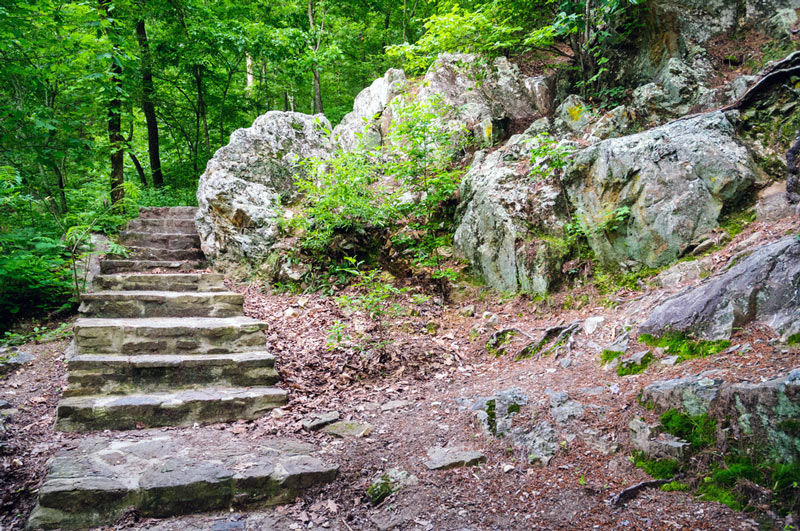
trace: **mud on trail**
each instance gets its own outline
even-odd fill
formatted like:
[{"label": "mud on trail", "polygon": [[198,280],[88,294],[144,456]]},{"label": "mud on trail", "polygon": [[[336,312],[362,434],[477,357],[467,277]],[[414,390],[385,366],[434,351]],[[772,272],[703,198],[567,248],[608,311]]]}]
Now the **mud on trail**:
[{"label": "mud on trail", "polygon": [[[800,365],[800,350],[777,344],[768,330],[754,325],[736,333],[732,345],[750,344],[751,349],[730,349],[712,357],[691,359],[670,367],[657,361],[641,374],[621,377],[601,365],[600,351],[648,314],[648,309],[666,296],[700,280],[681,280],[667,289],[656,287],[601,296],[592,286],[563,291],[542,302],[519,297],[506,301],[472,286],[455,290],[448,306],[439,306],[433,299],[413,306],[415,311],[391,320],[383,364],[376,354],[356,352],[349,343],[331,345],[330,330],[338,321],[352,334],[371,332],[374,323],[364,315],[343,309],[332,297],[315,294],[271,294],[257,283],[230,286],[245,295],[245,314],[271,323],[266,337],[289,396],[289,404],[258,420],[188,428],[248,442],[275,435],[314,444],[326,460],[340,465],[339,477],[330,485],[314,488],[290,505],[254,511],[193,515],[162,520],[144,519],[130,511],[113,529],[421,529],[580,529],[603,528],[650,529],[758,529],[750,513],[736,512],[719,503],[700,500],[687,493],[647,489],[619,507],[608,500],[624,489],[651,477],[632,465],[627,423],[636,415],[652,415],[636,403],[641,388],[654,381],[694,375],[713,369],[727,381],[763,381]],[[66,382],[65,341],[20,347],[34,355],[36,360],[0,381],[0,393],[11,409],[2,459],[0,526],[4,529],[22,529],[44,477],[45,463],[54,452],[74,446],[79,435],[53,432],[55,407]],[[559,447],[547,466],[529,463],[528,456],[506,438],[489,436],[471,406],[478,400],[515,387],[527,397],[527,403],[513,419],[514,427],[547,421],[556,427]],[[536,337],[551,326],[578,321],[582,324],[557,353],[514,361],[513,351],[495,358],[484,347],[495,331],[516,327]],[[317,413],[338,411],[341,419],[370,425],[365,436],[340,438],[303,430],[302,421]],[[423,464],[436,446],[481,451],[486,459],[480,465],[433,471]],[[735,252],[736,246],[760,229],[762,243],[798,229],[797,220],[766,227],[754,222],[731,245],[707,256],[708,264],[721,269]],[[417,480],[373,506],[366,493],[374,479],[393,467],[414,475]],[[580,414],[567,415],[563,423],[553,422],[552,392],[564,392],[583,407]],[[604,318],[591,333],[585,325],[589,317]],[[181,429],[136,430],[132,437]],[[632,338],[630,352],[638,350]]]}]

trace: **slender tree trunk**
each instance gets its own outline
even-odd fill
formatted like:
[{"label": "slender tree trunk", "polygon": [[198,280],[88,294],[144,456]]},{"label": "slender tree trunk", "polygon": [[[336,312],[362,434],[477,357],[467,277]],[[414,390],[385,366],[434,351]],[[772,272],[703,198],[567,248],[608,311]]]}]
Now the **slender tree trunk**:
[{"label": "slender tree trunk", "polygon": [[[322,99],[319,66],[313,63],[312,67],[313,79],[313,107],[312,114],[324,113]],[[316,31],[315,12],[316,0],[308,0],[308,13],[309,25],[311,32]],[[316,44],[311,48],[315,54],[319,51],[321,44],[321,40],[324,33],[324,13],[317,37]]]},{"label": "slender tree trunk", "polygon": [[[158,125],[153,100],[155,95],[152,72],[152,63],[146,31],[145,22],[143,19],[137,22],[136,30],[138,42],[141,53],[142,85],[142,107],[146,121],[148,136],[148,152],[154,187],[159,187],[163,185],[163,178],[160,157],[160,143]],[[143,184],[146,185],[146,179],[143,179]]]},{"label": "slender tree trunk", "polygon": [[253,60],[249,52],[246,55],[246,94],[248,98],[252,96],[253,88],[255,80],[253,69]]},{"label": "slender tree trunk", "polygon": [[[114,51],[110,69],[111,73],[111,81],[114,95],[108,103],[107,123],[108,135],[111,151],[110,161],[111,167],[109,184],[112,204],[118,204],[124,197],[124,172],[124,138],[121,132],[121,123],[122,101],[118,94],[122,85],[121,81],[122,69],[115,57],[119,54],[118,45],[112,44]],[[115,27],[110,11],[111,0],[98,0],[101,13],[106,19],[111,21],[107,33],[113,42]]]},{"label": "slender tree trunk", "polygon": [[65,182],[64,178],[63,173],[57,164],[53,163],[52,167],[57,179],[59,193],[60,209],[62,213],[66,213],[68,209],[65,194]]},{"label": "slender tree trunk", "polygon": [[203,76],[202,65],[197,64],[193,67],[197,93],[197,108],[202,123],[205,145],[206,156],[209,156],[210,152],[210,139],[207,118],[207,113],[206,104],[204,100],[203,81]]},{"label": "slender tree trunk", "polygon": [[146,175],[142,166],[140,162],[136,156],[132,151],[128,151],[129,156],[135,167],[139,176],[142,185],[145,189],[148,185]]}]

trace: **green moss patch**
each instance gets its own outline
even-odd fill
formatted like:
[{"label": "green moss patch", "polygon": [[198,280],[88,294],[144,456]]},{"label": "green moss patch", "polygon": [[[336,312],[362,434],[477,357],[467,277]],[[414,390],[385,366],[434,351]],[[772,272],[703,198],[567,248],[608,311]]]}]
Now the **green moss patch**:
[{"label": "green moss patch", "polygon": [[388,474],[383,474],[378,480],[370,485],[367,490],[367,496],[373,505],[377,505],[386,498],[393,493],[393,485],[391,479]]},{"label": "green moss patch", "polygon": [[661,486],[661,490],[667,492],[687,492],[690,490],[690,486],[684,483],[677,481],[672,481]]},{"label": "green moss patch", "polygon": [[716,443],[716,420],[705,414],[697,416],[691,416],[681,413],[674,409],[670,409],[661,415],[660,419],[662,426],[666,432],[691,443],[692,450],[696,451],[705,448],[710,447]]},{"label": "green moss patch", "polygon": [[726,340],[693,340],[683,333],[677,332],[669,332],[659,338],[646,333],[639,336],[639,341],[651,347],[656,347],[663,348],[672,355],[678,355],[678,363],[689,359],[705,357],[717,354],[722,351],[730,347],[730,341]]},{"label": "green moss patch", "polygon": [[789,346],[800,346],[800,333],[795,334],[791,335],[787,338],[787,342]]},{"label": "green moss patch", "polygon": [[633,460],[634,466],[643,470],[655,479],[669,479],[674,477],[680,469],[680,464],[675,460],[664,459],[660,460],[652,459],[648,458],[643,452],[637,452],[633,454]]},{"label": "green moss patch", "polygon": [[623,353],[619,351],[609,350],[602,350],[601,356],[601,360],[603,364],[607,364],[620,357]]},{"label": "green moss patch", "polygon": [[627,376],[641,373],[655,360],[654,356],[648,352],[642,359],[640,363],[628,363],[622,362],[617,369],[617,374],[620,376]]}]

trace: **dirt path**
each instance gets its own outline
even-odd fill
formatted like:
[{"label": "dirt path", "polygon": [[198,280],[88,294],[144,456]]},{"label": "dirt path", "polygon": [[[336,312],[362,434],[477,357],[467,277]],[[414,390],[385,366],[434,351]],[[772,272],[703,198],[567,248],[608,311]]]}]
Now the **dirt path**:
[{"label": "dirt path", "polygon": [[[608,299],[589,288],[556,295],[548,303],[516,298],[505,302],[476,288],[455,294],[458,301],[444,309],[431,302],[418,307],[414,315],[396,320],[387,363],[381,367],[346,348],[327,348],[329,328],[338,321],[366,331],[370,324],[363,316],[346,314],[332,298],[319,295],[262,294],[259,285],[233,286],[246,295],[246,314],[271,322],[268,341],[291,399],[288,405],[259,420],[188,429],[224,431],[231,437],[254,440],[273,434],[318,444],[327,459],[342,466],[334,484],[311,491],[291,505],[257,512],[200,515],[162,520],[140,520],[132,513],[114,527],[130,529],[390,529],[580,529],[603,528],[650,529],[757,529],[750,515],[682,493],[649,489],[619,508],[607,503],[614,493],[649,477],[631,464],[626,425],[635,414],[645,413],[635,402],[640,389],[652,381],[680,377],[715,368],[724,379],[760,381],[800,365],[800,351],[772,345],[768,333],[755,326],[742,331],[732,340],[734,344],[749,343],[753,349],[687,361],[676,366],[654,365],[641,375],[622,377],[601,368],[597,350],[638,320],[647,305],[664,296],[660,290],[616,293],[617,307],[608,308]],[[7,427],[13,454],[2,456],[0,528],[20,529],[33,504],[47,458],[59,449],[71,446],[74,435],[52,432],[54,410],[64,383],[63,342],[23,346],[37,357],[34,362],[0,382],[0,396],[17,408]],[[526,456],[504,439],[488,436],[469,407],[475,398],[513,387],[519,388],[529,399],[527,408],[514,419],[517,424],[551,419],[547,391],[564,391],[585,406],[584,417],[559,427],[560,449],[547,467],[528,464]],[[483,347],[494,329],[515,326],[530,332],[563,321],[584,320],[591,315],[605,318],[593,334],[577,333],[570,353],[514,362],[511,356],[489,357]],[[372,432],[364,438],[335,439],[328,435],[302,431],[301,421],[311,413],[338,410],[342,417],[372,424]],[[423,465],[429,448],[448,445],[483,451],[487,461],[479,466],[432,472]],[[365,494],[375,476],[396,466],[417,477],[417,482],[372,507]],[[619,449],[605,454],[591,442],[601,437]],[[388,402],[407,401],[395,409],[382,409]],[[463,316],[462,309],[473,304],[475,316]],[[494,328],[486,323],[492,313],[498,317]],[[721,250],[717,262],[724,264],[727,251]],[[435,336],[425,331],[436,323]]]}]

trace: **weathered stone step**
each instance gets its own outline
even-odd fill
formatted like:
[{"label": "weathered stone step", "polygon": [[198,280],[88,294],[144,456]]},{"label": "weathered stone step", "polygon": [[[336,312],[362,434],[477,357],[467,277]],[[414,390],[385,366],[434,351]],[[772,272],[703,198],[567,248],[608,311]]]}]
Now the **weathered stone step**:
[{"label": "weathered stone step", "polygon": [[154,218],[163,219],[191,219],[193,220],[197,211],[197,207],[141,207],[139,210],[139,219],[150,219]]},{"label": "weathered stone step", "polygon": [[189,271],[206,268],[206,262],[203,260],[135,260],[131,259],[119,260],[113,260],[105,259],[100,261],[100,270],[102,274],[111,274],[127,272],[143,272],[152,271],[156,269],[171,271]]},{"label": "weathered stone step", "polygon": [[103,291],[83,294],[79,311],[90,316],[104,318],[161,317],[233,317],[242,315],[244,298],[241,294],[233,292],[188,292],[166,291]]},{"label": "weathered stone step", "polygon": [[120,231],[119,242],[126,247],[144,247],[158,249],[176,250],[197,249],[200,245],[200,239],[198,234],[164,233],[159,233],[135,231],[126,231]]},{"label": "weathered stone step", "polygon": [[147,247],[127,246],[129,253],[128,259],[140,261],[184,261],[193,260],[198,261],[204,259],[204,254],[199,248],[174,250]]},{"label": "weathered stone step", "polygon": [[55,430],[75,432],[110,429],[119,430],[130,430],[138,427],[191,426],[195,423],[203,424],[234,421],[240,419],[252,420],[261,417],[268,411],[286,403],[286,391],[271,387],[224,388],[208,387],[170,392],[141,393],[122,395],[97,395],[66,397],[61,400],[57,406]]},{"label": "weathered stone step", "polygon": [[77,447],[61,452],[50,461],[46,479],[39,492],[39,500],[28,522],[28,529],[75,529],[111,525],[131,507],[142,517],[166,517],[200,512],[247,508],[290,502],[306,488],[332,482],[339,468],[325,463],[313,454],[311,445],[284,439],[262,439],[251,441],[230,437],[226,431],[192,430],[180,433],[139,433],[135,436],[92,436],[77,442]]},{"label": "weathered stone step", "polygon": [[126,229],[130,231],[135,231],[157,233],[172,233],[195,234],[197,233],[195,222],[193,218],[137,218],[127,222]]},{"label": "weathered stone step", "polygon": [[76,321],[73,328],[76,346],[76,354],[116,354],[126,355],[149,354],[220,354],[263,350],[266,342],[263,332],[268,327],[267,323],[244,317],[214,318],[186,317],[182,318],[155,318],[121,319],[81,318]]},{"label": "weathered stone step", "polygon": [[279,379],[274,367],[274,356],[267,352],[258,351],[245,353],[212,355],[141,355],[137,356],[105,355],[71,355],[67,360],[69,372],[67,389],[63,396],[75,396],[97,394],[124,394],[136,392],[157,392],[202,387],[200,386],[241,387],[248,386],[263,387],[275,384]]},{"label": "weathered stone step", "polygon": [[223,282],[225,276],[215,273],[179,273],[161,274],[125,273],[123,274],[99,275],[94,278],[94,287],[101,291],[164,291],[187,292],[213,292],[228,291]]}]

